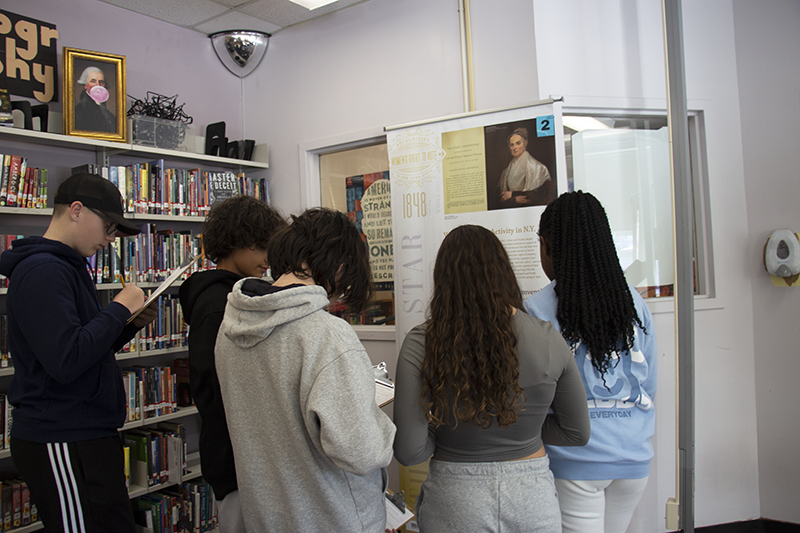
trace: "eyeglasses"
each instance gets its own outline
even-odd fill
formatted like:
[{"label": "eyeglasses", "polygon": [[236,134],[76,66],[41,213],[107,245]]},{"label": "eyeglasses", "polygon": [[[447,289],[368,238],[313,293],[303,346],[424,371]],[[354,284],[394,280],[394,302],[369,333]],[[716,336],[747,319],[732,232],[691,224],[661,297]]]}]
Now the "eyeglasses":
[{"label": "eyeglasses", "polygon": [[118,224],[114,222],[107,218],[104,214],[97,210],[93,208],[89,207],[90,210],[103,220],[106,224],[105,230],[108,236],[117,234]]}]

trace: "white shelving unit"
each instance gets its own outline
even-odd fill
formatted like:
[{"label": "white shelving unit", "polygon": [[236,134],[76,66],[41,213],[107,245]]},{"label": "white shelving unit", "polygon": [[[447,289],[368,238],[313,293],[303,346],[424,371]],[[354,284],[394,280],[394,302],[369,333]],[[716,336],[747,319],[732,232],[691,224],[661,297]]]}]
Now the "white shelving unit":
[{"label": "white shelving unit", "polygon": [[257,169],[264,169],[269,168],[268,162],[242,160],[174,150],[170,150],[125,143],[113,142],[59,134],[14,128],[0,127],[0,141],[7,140],[57,147],[69,148],[79,150],[93,151],[111,156],[119,154],[126,154],[136,157],[146,158],[150,156],[155,156],[173,161],[189,161],[210,164],[217,166],[224,166]]},{"label": "white shelving unit", "polygon": [[[113,142],[21,129],[0,127],[0,153],[12,153],[25,156],[25,148],[30,146],[30,151],[38,152],[36,166],[46,168],[51,161],[41,155],[41,148],[56,148],[85,153],[98,165],[108,166],[115,157],[146,160],[156,157],[172,163],[189,163],[238,170],[257,170],[270,168],[267,161],[248,161],[123,143]],[[33,220],[37,226],[42,226],[42,217],[52,215],[52,208],[37,209],[0,207],[0,220]],[[127,219],[197,226],[204,221],[205,217],[126,213]],[[197,407],[184,407],[171,414],[126,423],[120,431],[149,426],[161,422],[194,416],[198,414]],[[116,354],[122,365],[143,359],[188,353],[186,347]],[[201,477],[199,453],[195,452],[187,457],[189,474],[183,476],[182,482]],[[129,491],[130,497],[134,498],[169,487],[172,483],[147,488],[132,486]],[[0,368],[0,390],[6,390],[10,378],[14,373],[14,367]],[[52,189],[48,191],[51,205],[56,185],[68,176],[50,174]],[[44,528],[40,522],[12,530],[16,533],[26,533]],[[98,291],[110,291],[122,289],[122,285],[117,283],[97,284]],[[10,450],[0,450],[0,462],[10,458]],[[144,289],[157,287],[159,283],[136,283]],[[6,298],[7,288],[0,288],[0,299]],[[62,163],[52,160],[55,165]],[[262,149],[260,153],[268,153]]]}]

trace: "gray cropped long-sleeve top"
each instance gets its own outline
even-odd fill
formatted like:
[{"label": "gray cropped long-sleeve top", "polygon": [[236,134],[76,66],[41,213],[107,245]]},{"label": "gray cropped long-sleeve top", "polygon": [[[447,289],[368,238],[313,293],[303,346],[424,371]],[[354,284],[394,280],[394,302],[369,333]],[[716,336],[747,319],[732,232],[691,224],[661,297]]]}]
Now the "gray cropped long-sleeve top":
[{"label": "gray cropped long-sleeve top", "polygon": [[513,324],[518,337],[517,352],[519,359],[520,384],[526,395],[524,408],[518,412],[517,422],[506,428],[500,428],[495,421],[486,430],[476,424],[451,421],[435,429],[428,424],[421,402],[423,383],[421,370],[425,352],[425,324],[418,325],[410,331],[404,340],[397,363],[394,419],[397,429],[394,445],[395,456],[400,463],[407,466],[418,464],[435,454],[438,460],[456,462],[482,462],[511,460],[526,457],[538,451],[544,443],[562,446],[580,446],[586,444],[590,435],[590,424],[584,387],[572,354],[562,336],[548,323],[519,311],[514,315]]}]

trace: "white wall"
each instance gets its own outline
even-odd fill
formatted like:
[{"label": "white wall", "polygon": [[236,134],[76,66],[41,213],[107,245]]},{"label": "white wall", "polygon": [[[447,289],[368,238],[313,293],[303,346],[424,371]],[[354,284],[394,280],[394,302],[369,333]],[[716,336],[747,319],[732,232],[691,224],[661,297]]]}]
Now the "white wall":
[{"label": "white wall", "polygon": [[[464,112],[458,8],[457,0],[371,0],[325,17],[278,32],[272,37],[264,62],[245,81],[246,120],[247,136],[270,143],[270,191],[273,201],[288,214],[301,209],[298,145],[367,130],[380,135],[386,126]],[[537,90],[531,4],[529,0],[506,0],[501,4],[487,0],[472,0],[475,64],[483,69],[476,77],[476,92],[479,108],[513,105],[538,99]]]},{"label": "white wall", "polygon": [[745,184],[747,204],[748,235],[741,245],[746,254],[744,265],[752,280],[753,293],[756,397],[757,402],[758,460],[762,517],[800,524],[800,461],[797,456],[800,439],[800,386],[800,331],[797,318],[800,311],[800,289],[774,287],[765,273],[761,257],[764,244],[772,230],[784,228],[800,231],[800,211],[796,205],[800,196],[800,76],[800,4],[795,0],[776,0],[755,3],[745,0],[735,0],[733,4],[738,65],[739,100],[741,111]]}]

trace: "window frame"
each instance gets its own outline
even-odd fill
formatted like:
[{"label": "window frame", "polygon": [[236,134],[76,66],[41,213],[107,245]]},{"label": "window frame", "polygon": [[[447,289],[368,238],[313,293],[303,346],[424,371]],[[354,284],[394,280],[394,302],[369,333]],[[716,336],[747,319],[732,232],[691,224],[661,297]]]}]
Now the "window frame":
[{"label": "window frame", "polygon": [[[299,147],[300,169],[301,206],[302,210],[322,206],[322,195],[320,165],[320,156],[333,153],[365,147],[387,142],[387,137],[383,128],[359,131],[301,143]],[[396,330],[394,325],[352,325],[361,341],[396,341]]]},{"label": "window frame", "polygon": [[[694,229],[693,233],[696,281],[695,309],[722,307],[717,301],[714,267],[709,189],[704,111],[700,109],[690,109],[688,113],[688,120],[690,163],[693,197]],[[633,118],[668,118],[666,109],[575,107],[563,106],[563,116],[581,116],[597,118],[609,118],[617,120],[628,117]],[[674,310],[674,296],[645,298],[653,312],[670,312]],[[565,141],[567,151],[568,182],[572,191],[572,158],[571,135],[565,131]]]}]

